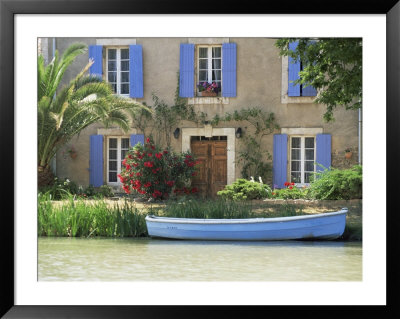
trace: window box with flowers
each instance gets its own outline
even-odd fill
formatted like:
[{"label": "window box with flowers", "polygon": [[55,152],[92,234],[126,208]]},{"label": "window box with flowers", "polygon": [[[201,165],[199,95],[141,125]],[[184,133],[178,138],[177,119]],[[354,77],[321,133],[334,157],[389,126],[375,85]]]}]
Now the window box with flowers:
[{"label": "window box with flowers", "polygon": [[206,97],[213,97],[218,96],[218,94],[220,91],[220,89],[217,83],[215,82],[210,83],[206,82],[200,82],[197,86],[198,89],[201,96]]}]

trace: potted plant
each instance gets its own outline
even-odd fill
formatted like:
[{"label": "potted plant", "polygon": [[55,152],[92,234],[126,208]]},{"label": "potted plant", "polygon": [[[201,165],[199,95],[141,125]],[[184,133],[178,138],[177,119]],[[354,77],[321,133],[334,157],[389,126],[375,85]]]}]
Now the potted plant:
[{"label": "potted plant", "polygon": [[219,91],[219,88],[217,83],[215,82],[210,83],[206,82],[200,82],[197,86],[201,95],[210,97],[211,96],[217,96]]},{"label": "potted plant", "polygon": [[346,148],[348,149],[345,149],[345,157],[346,159],[350,159],[352,156],[352,152],[350,148]]},{"label": "potted plant", "polygon": [[74,147],[72,145],[68,150],[68,152],[71,158],[73,159],[77,157],[77,153]]}]

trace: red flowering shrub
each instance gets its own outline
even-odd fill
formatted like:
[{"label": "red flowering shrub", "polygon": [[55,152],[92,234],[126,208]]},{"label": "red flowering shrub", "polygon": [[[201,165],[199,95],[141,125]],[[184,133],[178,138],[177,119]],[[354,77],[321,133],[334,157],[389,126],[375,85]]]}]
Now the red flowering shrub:
[{"label": "red flowering shrub", "polygon": [[144,145],[137,144],[134,148],[130,149],[122,163],[123,165],[122,172],[118,176],[123,185],[124,191],[128,194],[136,192],[147,198],[153,197],[162,199],[167,198],[172,191],[176,194],[184,193],[186,194],[198,192],[196,188],[190,188],[188,185],[192,176],[196,175],[196,165],[198,163],[190,152],[180,153],[176,153],[170,150],[163,150],[152,142],[148,137]]}]

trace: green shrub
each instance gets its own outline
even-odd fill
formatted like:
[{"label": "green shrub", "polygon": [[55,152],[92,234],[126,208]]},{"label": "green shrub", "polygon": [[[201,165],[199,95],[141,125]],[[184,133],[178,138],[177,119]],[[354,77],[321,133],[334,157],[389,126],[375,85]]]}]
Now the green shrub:
[{"label": "green shrub", "polygon": [[51,198],[51,200],[59,200],[64,199],[68,197],[72,194],[77,194],[78,192],[78,187],[76,183],[71,181],[67,178],[63,179],[58,179],[56,176],[52,184],[52,185],[45,186],[39,188],[39,194],[45,194]]},{"label": "green shrub", "polygon": [[346,200],[351,199],[358,199],[362,198],[362,165],[356,165],[349,169],[337,169],[331,168],[330,170],[326,169],[322,173],[317,173],[315,179],[310,186],[310,193],[311,197],[317,199],[338,200],[342,199]]},{"label": "green shrub", "polygon": [[273,198],[284,199],[305,199],[309,198],[309,189],[307,188],[299,188],[293,185],[291,189],[289,185],[289,187],[281,189],[275,189],[272,193]]},{"label": "green shrub", "polygon": [[98,190],[98,194],[100,194],[104,197],[113,197],[115,195],[111,186],[107,185],[101,185]]},{"label": "green shrub", "polygon": [[239,200],[246,200],[268,198],[271,194],[271,190],[269,186],[265,184],[254,181],[249,181],[245,179],[237,179],[233,184],[225,186],[225,189],[218,192],[217,194],[222,197],[226,199]]}]

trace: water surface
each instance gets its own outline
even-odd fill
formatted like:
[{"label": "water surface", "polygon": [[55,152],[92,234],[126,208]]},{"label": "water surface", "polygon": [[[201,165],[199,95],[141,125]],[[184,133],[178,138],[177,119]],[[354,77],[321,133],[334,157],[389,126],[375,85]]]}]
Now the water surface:
[{"label": "water surface", "polygon": [[205,241],[187,241],[152,239],[67,238],[40,237],[38,241],[38,279],[42,281],[362,281],[362,242],[320,241],[237,242]]}]

